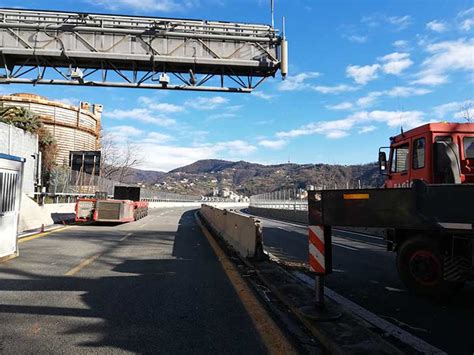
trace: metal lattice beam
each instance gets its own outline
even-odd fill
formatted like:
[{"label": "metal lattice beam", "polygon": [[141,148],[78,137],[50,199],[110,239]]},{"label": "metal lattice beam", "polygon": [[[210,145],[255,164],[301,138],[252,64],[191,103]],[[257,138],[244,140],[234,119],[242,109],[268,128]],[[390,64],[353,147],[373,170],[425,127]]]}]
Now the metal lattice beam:
[{"label": "metal lattice beam", "polygon": [[247,24],[194,20],[119,16],[92,14],[8,9],[0,9],[0,83],[6,84],[15,83],[122,87],[209,91],[249,92],[266,78],[273,76],[282,68],[282,76],[286,76],[286,55],[281,59],[281,46],[287,44],[274,28],[267,25]]}]

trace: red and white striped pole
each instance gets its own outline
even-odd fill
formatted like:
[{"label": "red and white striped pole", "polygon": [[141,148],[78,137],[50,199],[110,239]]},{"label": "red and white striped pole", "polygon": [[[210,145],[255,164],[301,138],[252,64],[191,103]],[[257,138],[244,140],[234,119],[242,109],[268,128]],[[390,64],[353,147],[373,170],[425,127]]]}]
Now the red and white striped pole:
[{"label": "red and white striped pole", "polygon": [[315,281],[315,291],[316,297],[315,299],[316,307],[320,308],[324,307],[324,276],[332,271],[331,244],[331,228],[320,225],[310,225],[308,229],[309,235],[309,263],[311,270],[315,272],[316,276]]}]

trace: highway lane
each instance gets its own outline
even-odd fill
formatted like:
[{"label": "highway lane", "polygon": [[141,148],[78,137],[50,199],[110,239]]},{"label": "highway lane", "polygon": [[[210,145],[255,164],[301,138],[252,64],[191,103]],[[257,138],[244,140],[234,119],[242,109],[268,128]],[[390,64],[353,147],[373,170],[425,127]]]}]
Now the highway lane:
[{"label": "highway lane", "polygon": [[[334,230],[333,265],[334,273],[326,278],[326,284],[329,288],[388,321],[408,331],[412,334],[449,353],[466,354],[474,354],[474,339],[471,334],[474,327],[474,284],[469,284],[447,303],[441,303],[416,297],[407,291],[399,279],[395,265],[395,254],[386,251],[384,241],[379,237],[363,235],[356,233]],[[266,250],[282,260],[306,264],[308,255],[307,231],[305,226],[257,217],[263,222],[264,242]]]},{"label": "highway lane", "polygon": [[194,220],[194,212],[183,209],[154,210],[151,215],[135,223],[121,225],[77,226],[20,244],[20,257],[0,265],[0,352],[9,353],[173,353],[266,353],[267,349],[216,256]]}]

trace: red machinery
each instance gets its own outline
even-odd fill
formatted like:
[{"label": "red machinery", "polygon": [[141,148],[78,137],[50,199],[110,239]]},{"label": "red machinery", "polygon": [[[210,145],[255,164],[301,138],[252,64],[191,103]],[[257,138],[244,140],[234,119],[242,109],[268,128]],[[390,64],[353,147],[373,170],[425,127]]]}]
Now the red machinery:
[{"label": "red machinery", "polygon": [[464,183],[474,183],[474,123],[432,123],[426,124],[391,138],[390,158],[388,163],[385,152],[379,152],[379,160],[383,171],[387,176],[385,188],[410,187],[414,180],[422,180],[429,184]]},{"label": "red machinery", "polygon": [[397,266],[400,277],[407,287],[420,294],[434,296],[450,294],[467,281],[474,281],[474,215],[472,207],[474,199],[474,123],[436,123],[421,126],[391,138],[389,160],[385,151],[379,150],[379,165],[381,173],[386,175],[385,187],[380,189],[327,190],[321,192],[320,197],[316,191],[309,191],[309,206],[310,226],[319,226],[330,227],[335,226],[384,228],[388,250],[397,252]]},{"label": "red machinery", "polygon": [[[138,200],[133,202],[131,199],[122,199],[90,198],[78,199],[75,210],[75,218],[76,222],[88,222],[92,221],[97,222],[113,222],[124,223],[138,220],[148,215],[148,202],[139,200],[139,188],[136,188],[117,186],[115,190],[114,197],[126,195],[128,190],[128,195]],[[138,189],[138,198],[137,193],[136,189]]]}]

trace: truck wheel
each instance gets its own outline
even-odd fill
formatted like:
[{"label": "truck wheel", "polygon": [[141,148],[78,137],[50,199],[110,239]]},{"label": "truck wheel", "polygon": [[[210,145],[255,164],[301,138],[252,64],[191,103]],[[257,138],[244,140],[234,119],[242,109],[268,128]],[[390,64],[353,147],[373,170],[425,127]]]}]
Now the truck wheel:
[{"label": "truck wheel", "polygon": [[443,280],[443,258],[441,249],[436,241],[422,237],[410,239],[403,243],[398,252],[397,259],[397,266],[400,277],[403,282],[409,289],[422,296],[439,297],[443,297],[448,296],[454,292],[456,288],[455,283]]}]

